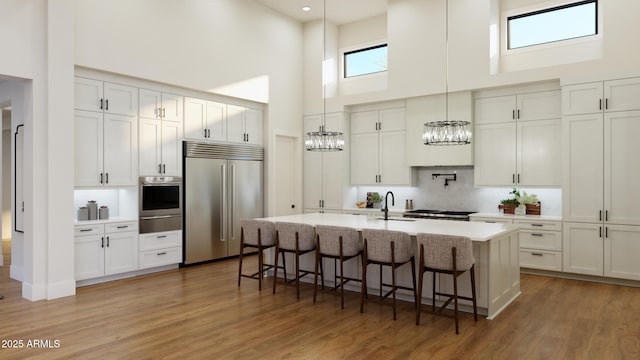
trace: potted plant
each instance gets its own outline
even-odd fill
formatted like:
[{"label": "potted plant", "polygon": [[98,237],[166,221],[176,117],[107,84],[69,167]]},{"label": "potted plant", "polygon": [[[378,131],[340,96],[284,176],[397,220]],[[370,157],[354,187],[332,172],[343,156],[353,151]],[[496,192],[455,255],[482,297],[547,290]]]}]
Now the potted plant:
[{"label": "potted plant", "polygon": [[372,193],[367,193],[367,202],[370,203],[372,208],[380,208],[380,204],[383,200],[381,195],[377,192],[370,192]]},{"label": "potted plant", "polygon": [[521,202],[525,205],[526,209],[526,214],[531,215],[540,215],[540,203],[536,195],[534,194],[528,194],[524,191],[523,190],[521,198]]},{"label": "potted plant", "polygon": [[535,194],[528,194],[524,191],[521,192],[515,188],[509,193],[513,196],[511,197],[500,201],[499,209],[503,209],[504,214],[516,214],[516,208],[522,208],[517,213],[524,214],[540,215],[540,202]]}]

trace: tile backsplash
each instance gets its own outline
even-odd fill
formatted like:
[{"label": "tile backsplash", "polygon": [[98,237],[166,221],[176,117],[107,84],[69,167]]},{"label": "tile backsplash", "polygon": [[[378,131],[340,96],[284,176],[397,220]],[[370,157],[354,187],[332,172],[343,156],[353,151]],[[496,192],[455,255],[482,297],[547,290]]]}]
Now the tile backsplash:
[{"label": "tile backsplash", "polygon": [[[474,171],[472,167],[434,167],[432,168],[417,168],[417,183],[415,187],[405,187],[363,186],[357,187],[357,200],[365,200],[367,192],[376,191],[384,196],[387,191],[393,191],[395,198],[395,207],[389,204],[391,209],[405,210],[405,200],[413,199],[413,209],[429,209],[448,210],[471,211],[493,213],[498,213],[498,205],[501,200],[510,196],[509,192],[514,188],[474,188]],[[541,215],[562,216],[562,193],[560,188],[517,188],[521,191],[525,191],[529,194],[536,194],[542,206]],[[456,181],[449,180],[445,188],[445,177],[434,178],[431,174],[452,174],[456,173]]]}]

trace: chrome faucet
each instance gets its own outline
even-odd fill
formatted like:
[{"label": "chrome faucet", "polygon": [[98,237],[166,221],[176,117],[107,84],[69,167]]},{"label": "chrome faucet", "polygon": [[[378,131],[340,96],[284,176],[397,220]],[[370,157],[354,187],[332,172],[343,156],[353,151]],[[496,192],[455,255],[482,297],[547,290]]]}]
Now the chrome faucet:
[{"label": "chrome faucet", "polygon": [[383,212],[384,210],[384,219],[385,221],[388,220],[388,210],[389,212],[388,205],[388,196],[391,195],[392,199],[392,206],[396,205],[395,204],[394,201],[394,194],[390,191],[388,191],[385,196],[385,206]]}]

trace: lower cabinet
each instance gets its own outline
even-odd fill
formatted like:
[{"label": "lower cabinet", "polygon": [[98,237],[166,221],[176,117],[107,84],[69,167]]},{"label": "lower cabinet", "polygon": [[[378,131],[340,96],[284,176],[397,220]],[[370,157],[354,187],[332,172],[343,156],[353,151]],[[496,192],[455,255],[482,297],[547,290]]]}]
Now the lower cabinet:
[{"label": "lower cabinet", "polygon": [[640,254],[640,226],[618,225],[605,225],[604,250],[604,275],[608,277],[612,277],[633,280],[640,280],[640,262],[637,255]]},{"label": "lower cabinet", "polygon": [[138,222],[122,222],[116,223],[81,225],[75,225],[75,277],[76,281],[138,270]]},{"label": "lower cabinet", "polygon": [[139,261],[140,269],[144,269],[166,265],[176,264],[182,262],[182,231],[170,231],[166,232],[150,233],[140,235]]}]

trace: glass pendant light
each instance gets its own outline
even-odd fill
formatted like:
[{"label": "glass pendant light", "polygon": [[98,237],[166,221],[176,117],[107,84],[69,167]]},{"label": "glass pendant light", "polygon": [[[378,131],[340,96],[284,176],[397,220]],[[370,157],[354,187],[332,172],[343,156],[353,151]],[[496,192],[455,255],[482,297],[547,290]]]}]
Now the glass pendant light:
[{"label": "glass pendant light", "polygon": [[[324,76],[322,76],[322,87],[323,105],[322,124],[320,126],[318,131],[308,132],[305,137],[305,147],[307,151],[340,151],[344,150],[344,140],[342,132],[334,131],[328,131],[325,129],[326,107],[326,86],[324,82]],[[326,0],[323,0],[323,66],[326,60]]]},{"label": "glass pendant light", "polygon": [[424,124],[423,141],[425,145],[461,145],[470,144],[472,135],[471,128],[471,124],[469,121],[455,120],[449,120],[448,107],[448,56],[448,35],[449,31],[448,26],[448,0],[446,0],[446,52],[445,73],[446,77],[445,104],[446,117],[444,121],[439,121],[429,122]]}]

